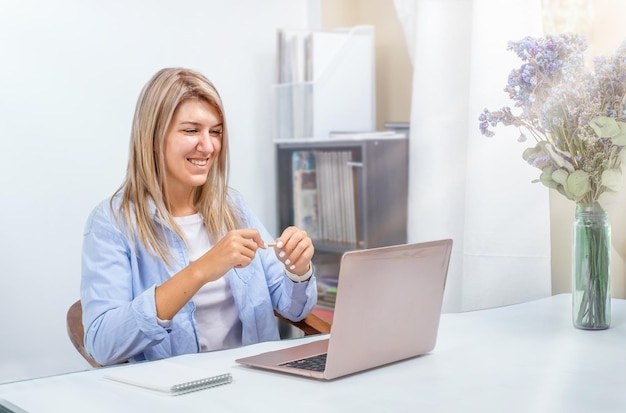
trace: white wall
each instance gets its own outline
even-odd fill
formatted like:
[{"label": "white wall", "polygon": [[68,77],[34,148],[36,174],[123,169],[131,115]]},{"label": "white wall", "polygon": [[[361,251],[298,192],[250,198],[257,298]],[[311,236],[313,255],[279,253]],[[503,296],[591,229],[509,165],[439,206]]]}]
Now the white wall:
[{"label": "white wall", "polygon": [[231,184],[245,195],[271,231],[276,228],[274,156],[271,132],[271,84],[274,80],[275,34],[277,27],[318,27],[320,6],[313,0],[187,0],[171,1],[138,0],[128,1],[42,0],[0,1],[0,316],[3,320],[0,336],[0,382],[88,368],[72,346],[66,334],[65,317],[67,308],[79,295],[82,228],[90,209],[117,189],[125,173],[129,132],[135,101],[142,86],[154,72],[165,66],[183,66],[198,69],[215,82],[223,97],[230,128],[231,144]]}]

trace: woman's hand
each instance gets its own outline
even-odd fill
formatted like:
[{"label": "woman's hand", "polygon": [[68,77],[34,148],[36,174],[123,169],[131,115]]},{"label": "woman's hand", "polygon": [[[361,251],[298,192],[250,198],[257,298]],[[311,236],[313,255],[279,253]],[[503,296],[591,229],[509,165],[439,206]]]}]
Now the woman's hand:
[{"label": "woman's hand", "polygon": [[161,285],[156,287],[155,294],[155,300],[157,311],[157,317],[163,320],[170,320],[201,287],[208,282],[217,280],[234,267],[240,268],[249,265],[256,254],[257,248],[265,248],[265,243],[256,229],[241,229],[231,231],[216,243],[209,251],[173,276]]},{"label": "woman's hand", "polygon": [[206,253],[199,259],[207,263],[207,268],[210,267],[220,274],[216,277],[209,277],[208,281],[217,279],[233,268],[242,268],[248,266],[254,258],[258,248],[265,248],[265,244],[259,233],[256,229],[237,229],[229,232],[221,239]]},{"label": "woman's hand", "polygon": [[281,235],[276,240],[275,252],[279,260],[283,262],[287,270],[292,273],[298,275],[303,275],[309,270],[311,261],[314,254],[314,247],[312,241],[305,231],[293,226],[285,229]]}]

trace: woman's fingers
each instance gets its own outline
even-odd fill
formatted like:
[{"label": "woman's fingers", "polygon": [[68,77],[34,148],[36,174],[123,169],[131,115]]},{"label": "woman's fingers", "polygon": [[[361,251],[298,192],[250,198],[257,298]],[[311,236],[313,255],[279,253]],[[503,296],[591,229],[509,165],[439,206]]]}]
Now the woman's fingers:
[{"label": "woman's fingers", "polygon": [[276,251],[278,257],[289,271],[296,274],[301,275],[307,272],[314,253],[314,249],[312,241],[305,231],[293,226],[285,229],[281,235],[277,240]]}]

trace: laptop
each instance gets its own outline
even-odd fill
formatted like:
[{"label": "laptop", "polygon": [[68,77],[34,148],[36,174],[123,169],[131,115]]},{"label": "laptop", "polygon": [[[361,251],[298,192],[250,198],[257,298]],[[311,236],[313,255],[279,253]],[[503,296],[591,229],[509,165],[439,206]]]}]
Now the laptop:
[{"label": "laptop", "polygon": [[445,285],[452,247],[452,239],[399,245],[346,252],[341,259],[333,321],[328,338],[279,350],[237,359],[236,362],[247,366],[320,379],[329,380],[425,354],[434,349],[436,341]]}]

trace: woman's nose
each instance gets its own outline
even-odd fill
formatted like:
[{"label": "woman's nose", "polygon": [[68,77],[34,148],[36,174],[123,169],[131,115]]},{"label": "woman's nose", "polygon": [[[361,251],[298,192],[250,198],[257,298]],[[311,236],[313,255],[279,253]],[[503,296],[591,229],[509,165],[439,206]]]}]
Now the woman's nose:
[{"label": "woman's nose", "polygon": [[201,134],[201,136],[197,147],[199,151],[204,152],[211,154],[215,151],[215,145],[211,136],[209,132],[208,131],[206,132]]}]

